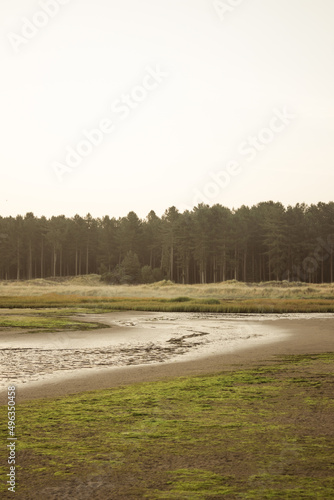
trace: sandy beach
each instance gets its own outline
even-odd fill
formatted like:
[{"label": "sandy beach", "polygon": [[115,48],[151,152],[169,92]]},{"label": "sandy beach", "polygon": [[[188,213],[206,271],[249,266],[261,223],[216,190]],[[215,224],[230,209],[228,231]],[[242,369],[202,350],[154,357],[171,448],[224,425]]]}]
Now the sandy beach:
[{"label": "sandy beach", "polygon": [[24,334],[16,332],[0,332],[1,380],[1,400],[5,401],[5,392],[8,384],[16,384],[18,400],[54,397],[142,382],[146,382],[181,376],[201,375],[272,361],[277,355],[333,352],[334,314],[299,314],[271,315],[172,313],[154,313],[120,312],[97,315],[81,315],[80,319],[86,321],[95,320],[111,326],[102,330],[52,333],[44,334]]}]

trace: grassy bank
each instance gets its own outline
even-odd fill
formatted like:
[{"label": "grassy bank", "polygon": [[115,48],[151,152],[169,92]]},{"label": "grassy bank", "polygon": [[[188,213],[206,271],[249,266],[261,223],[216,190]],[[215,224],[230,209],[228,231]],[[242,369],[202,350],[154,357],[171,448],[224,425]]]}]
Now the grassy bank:
[{"label": "grassy bank", "polygon": [[14,331],[21,333],[30,333],[53,332],[82,330],[93,330],[103,328],[109,326],[98,322],[89,322],[77,320],[70,317],[76,313],[79,309],[63,308],[45,308],[39,309],[32,306],[29,308],[24,308],[21,303],[19,308],[0,309],[0,331]]},{"label": "grassy bank", "polygon": [[198,299],[189,297],[163,298],[149,298],[127,297],[112,298],[108,297],[94,297],[78,295],[66,295],[54,293],[37,296],[6,296],[0,297],[0,309],[39,309],[41,315],[43,309],[52,309],[61,308],[63,316],[79,312],[88,312],[96,313],[103,312],[132,310],[137,311],[172,312],[196,312],[227,313],[281,313],[324,312],[334,312],[334,299],[305,298],[301,299],[276,299],[268,298],[256,299],[252,298],[244,299]]},{"label": "grassy bank", "polygon": [[207,285],[177,285],[167,281],[148,285],[126,286],[107,286],[101,283],[98,276],[91,275],[64,279],[35,280],[22,282],[0,282],[0,308],[32,308],[36,309],[61,308],[75,312],[102,312],[126,310],[171,312],[257,313],[318,312],[334,312],[334,284],[314,285],[303,283],[274,282],[253,284],[234,281]]},{"label": "grassy bank", "polygon": [[32,314],[24,314],[6,315],[0,314],[0,331],[5,331],[8,329],[12,330],[13,329],[22,333],[33,333],[66,331],[85,330],[92,330],[102,328],[108,326],[98,323],[71,320],[63,317],[53,318],[48,315],[44,317],[31,315]]},{"label": "grassy bank", "polygon": [[[202,499],[220,498],[229,499],[334,499],[333,394],[334,353],[309,356],[292,356],[279,359],[272,365],[203,377],[185,378],[88,393],[52,400],[26,402],[17,406],[18,468],[18,490],[15,497],[25,499],[46,498],[57,493],[60,498],[93,498]],[[1,449],[1,464],[6,463],[6,407],[0,407],[0,430],[3,437]],[[0,468],[2,498],[11,498],[5,490],[7,467]]]},{"label": "grassy bank", "polygon": [[59,278],[39,279],[27,281],[0,281],[0,296],[37,296],[56,293],[63,295],[71,295],[95,297],[112,297],[117,298],[121,297],[148,298],[175,298],[181,296],[185,296],[195,299],[224,299],[241,300],[266,298],[291,300],[296,299],[329,299],[334,300],[334,284],[312,284],[297,282],[279,282],[245,283],[234,281],[229,281],[215,284],[189,285],[175,284],[169,281],[164,281],[146,285],[117,285],[113,286],[102,283],[98,275],[88,275],[69,278]]}]

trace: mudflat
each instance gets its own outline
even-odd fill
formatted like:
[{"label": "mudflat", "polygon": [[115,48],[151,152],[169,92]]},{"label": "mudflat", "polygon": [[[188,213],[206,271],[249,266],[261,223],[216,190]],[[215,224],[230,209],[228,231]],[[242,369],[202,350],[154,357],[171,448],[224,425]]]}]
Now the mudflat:
[{"label": "mudflat", "polygon": [[[67,332],[30,336],[17,333],[0,333],[1,349],[2,400],[7,382],[16,384],[19,401],[40,398],[51,398],[83,392],[138,383],[169,379],[175,377],[211,374],[228,370],[269,363],[277,356],[295,354],[314,354],[334,351],[334,314],[238,315],[200,314],[188,313],[150,313],[124,312],[98,315],[102,322],[110,322],[110,328],[89,332]],[[87,321],[93,318],[87,315]]]}]

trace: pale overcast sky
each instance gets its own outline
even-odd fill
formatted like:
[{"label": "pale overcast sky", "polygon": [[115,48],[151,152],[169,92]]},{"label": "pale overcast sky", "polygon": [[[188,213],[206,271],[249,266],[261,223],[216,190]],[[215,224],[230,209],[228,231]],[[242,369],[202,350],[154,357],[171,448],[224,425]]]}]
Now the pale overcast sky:
[{"label": "pale overcast sky", "polygon": [[0,0],[1,43],[0,114],[1,163],[0,216],[33,213],[39,216],[66,215],[123,216],[132,210],[144,218],[152,208],[159,215],[173,205],[183,211],[202,201],[236,208],[269,200],[280,201],[284,204],[327,202],[333,200],[334,118],[334,1],[328,0],[186,0]]}]

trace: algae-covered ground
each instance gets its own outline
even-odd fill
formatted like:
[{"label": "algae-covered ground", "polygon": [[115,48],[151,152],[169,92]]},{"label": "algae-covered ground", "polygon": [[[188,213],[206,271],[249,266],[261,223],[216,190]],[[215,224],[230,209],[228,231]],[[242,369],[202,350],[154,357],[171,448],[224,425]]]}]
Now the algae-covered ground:
[{"label": "algae-covered ground", "polygon": [[0,332],[12,331],[13,329],[21,333],[34,333],[80,330],[93,330],[106,327],[108,326],[98,322],[87,322],[74,319],[70,317],[78,312],[81,309],[64,309],[60,308],[46,309],[39,310],[38,308],[34,309],[22,309],[0,309]]},{"label": "algae-covered ground", "polygon": [[[211,375],[137,385],[47,400],[36,400],[18,404],[16,425],[17,445],[17,491],[14,496],[19,499],[91,499],[297,499],[334,499],[334,418],[333,383],[334,353],[279,358],[269,364]],[[1,498],[11,498],[13,494],[6,491],[5,481],[8,467],[6,463],[7,408],[3,405],[0,409],[1,450]]]}]

